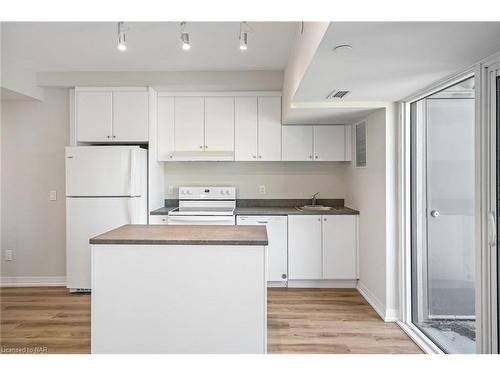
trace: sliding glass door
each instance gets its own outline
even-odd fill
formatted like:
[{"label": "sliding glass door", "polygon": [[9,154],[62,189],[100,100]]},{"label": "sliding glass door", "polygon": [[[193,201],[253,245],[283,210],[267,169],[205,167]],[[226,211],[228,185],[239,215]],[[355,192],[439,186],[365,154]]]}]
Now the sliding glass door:
[{"label": "sliding glass door", "polygon": [[411,104],[411,224],[412,230],[411,247],[412,323],[446,353],[476,353],[475,284],[474,217],[475,145],[474,141],[475,119],[474,78],[472,77]]}]

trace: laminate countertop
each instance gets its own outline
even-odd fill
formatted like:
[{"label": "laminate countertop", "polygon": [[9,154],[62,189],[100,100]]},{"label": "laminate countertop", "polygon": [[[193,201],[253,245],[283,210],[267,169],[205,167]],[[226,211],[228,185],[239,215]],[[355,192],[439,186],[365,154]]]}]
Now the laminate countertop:
[{"label": "laminate countertop", "polygon": [[[335,207],[331,210],[323,211],[309,211],[300,210],[296,207],[263,207],[258,206],[254,207],[237,207],[235,210],[235,215],[248,216],[263,216],[270,215],[268,216],[279,215],[359,215],[359,211],[355,210],[351,208],[342,206],[340,207]],[[177,207],[163,207],[150,212],[151,215],[167,215],[169,211]]]},{"label": "laminate countertop", "polygon": [[330,210],[301,210],[295,207],[240,207],[235,209],[235,215],[247,216],[286,215],[359,215],[359,211],[346,207],[334,207]]},{"label": "laminate countertop", "polygon": [[267,246],[268,242],[266,226],[237,226],[195,225],[132,225],[128,224],[117,228],[90,239],[90,244],[130,244],[135,245],[139,244],[150,245],[230,245],[253,246]]}]

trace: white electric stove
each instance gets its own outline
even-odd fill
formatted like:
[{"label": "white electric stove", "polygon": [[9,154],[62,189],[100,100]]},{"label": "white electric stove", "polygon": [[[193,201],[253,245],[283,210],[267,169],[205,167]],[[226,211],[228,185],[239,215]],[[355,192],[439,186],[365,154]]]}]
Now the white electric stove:
[{"label": "white electric stove", "polygon": [[205,187],[195,186],[191,187],[179,187],[179,207],[168,212],[168,225],[235,225],[236,190],[235,187],[221,186],[214,187],[214,186]]}]

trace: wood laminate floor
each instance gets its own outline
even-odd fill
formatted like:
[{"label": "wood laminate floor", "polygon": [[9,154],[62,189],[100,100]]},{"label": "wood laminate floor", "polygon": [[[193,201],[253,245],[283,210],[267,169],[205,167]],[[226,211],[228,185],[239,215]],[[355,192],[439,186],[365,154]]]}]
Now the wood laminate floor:
[{"label": "wood laminate floor", "polygon": [[[385,323],[356,290],[352,289],[268,289],[268,353],[421,353],[421,351],[395,323]],[[1,315],[0,324],[0,345],[2,353],[17,352],[66,353],[90,353],[90,294],[69,294],[66,288],[60,287],[42,288],[0,288]]]}]

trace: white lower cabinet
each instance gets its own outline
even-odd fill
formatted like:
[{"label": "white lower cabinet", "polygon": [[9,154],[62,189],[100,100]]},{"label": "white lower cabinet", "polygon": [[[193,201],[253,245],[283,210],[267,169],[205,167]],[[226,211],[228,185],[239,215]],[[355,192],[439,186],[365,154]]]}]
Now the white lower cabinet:
[{"label": "white lower cabinet", "polygon": [[357,227],[356,222],[357,216],[353,215],[324,215],[322,225],[322,242],[323,256],[322,273],[323,279],[357,279]]},{"label": "white lower cabinet", "polygon": [[288,252],[289,280],[350,280],[357,279],[357,216],[353,215],[289,215],[288,220]]},{"label": "white lower cabinet", "polygon": [[168,215],[150,215],[149,224],[154,225],[167,225],[168,223]]},{"label": "white lower cabinet", "polygon": [[289,267],[289,279],[303,280],[318,279],[322,279],[321,242],[322,242],[321,233],[321,215],[290,215],[288,218],[288,241],[289,257],[288,261]]},{"label": "white lower cabinet", "polygon": [[272,282],[282,282],[287,280],[287,216],[237,216],[237,225],[266,225],[268,235],[267,258],[267,281]]}]

